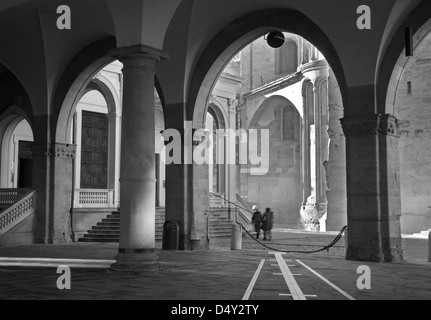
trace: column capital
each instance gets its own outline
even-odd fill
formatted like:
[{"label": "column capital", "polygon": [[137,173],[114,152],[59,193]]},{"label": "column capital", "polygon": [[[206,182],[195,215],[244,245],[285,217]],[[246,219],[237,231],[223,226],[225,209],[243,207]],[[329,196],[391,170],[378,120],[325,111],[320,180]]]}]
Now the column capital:
[{"label": "column capital", "polygon": [[395,116],[387,114],[386,115],[377,114],[366,117],[350,118],[346,118],[340,119],[344,132],[346,136],[374,135],[386,135],[391,136],[400,137],[399,122]]},{"label": "column capital", "polygon": [[114,49],[109,51],[109,55],[117,58],[120,60],[135,57],[146,57],[158,61],[162,60],[169,59],[169,55],[165,52],[161,50],[149,46],[143,45],[136,45],[134,46],[122,47]]}]

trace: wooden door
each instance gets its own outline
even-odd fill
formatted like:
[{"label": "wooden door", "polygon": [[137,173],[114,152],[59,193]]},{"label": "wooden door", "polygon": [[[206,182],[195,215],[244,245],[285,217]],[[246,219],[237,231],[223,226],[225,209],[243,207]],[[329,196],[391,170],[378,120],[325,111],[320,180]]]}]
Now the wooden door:
[{"label": "wooden door", "polygon": [[82,111],[82,128],[81,151],[81,188],[86,189],[107,189],[108,155],[108,120],[106,115],[87,111]]}]

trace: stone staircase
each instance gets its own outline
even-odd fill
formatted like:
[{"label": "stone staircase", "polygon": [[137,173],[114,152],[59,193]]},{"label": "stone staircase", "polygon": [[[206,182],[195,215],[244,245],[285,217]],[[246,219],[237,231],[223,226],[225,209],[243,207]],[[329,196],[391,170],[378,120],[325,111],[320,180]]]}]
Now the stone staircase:
[{"label": "stone staircase", "polygon": [[230,239],[231,235],[232,221],[228,219],[228,208],[210,208],[209,227],[209,236],[210,240]]},{"label": "stone staircase", "polygon": [[[113,212],[95,226],[79,239],[79,242],[99,242],[118,243],[120,236],[120,212]],[[226,208],[217,208],[212,210],[211,208],[209,220],[209,238],[214,240],[219,239],[230,239],[231,235],[231,227],[232,223],[228,218],[228,212]],[[163,238],[163,227],[165,220],[165,208],[156,208],[156,242],[162,242]]]},{"label": "stone staircase", "polygon": [[[79,239],[79,242],[103,242],[118,243],[120,239],[120,212],[116,211],[109,215],[90,230],[83,237]],[[165,220],[165,208],[156,208],[156,241],[162,241],[163,237],[163,227]]]}]

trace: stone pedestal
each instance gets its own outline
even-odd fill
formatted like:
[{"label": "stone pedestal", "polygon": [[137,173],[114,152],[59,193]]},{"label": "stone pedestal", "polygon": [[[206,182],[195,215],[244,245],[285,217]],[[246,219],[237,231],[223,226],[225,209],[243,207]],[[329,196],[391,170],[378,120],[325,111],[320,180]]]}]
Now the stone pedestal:
[{"label": "stone pedestal", "polygon": [[157,257],[155,249],[155,194],[156,190],[155,169],[155,128],[154,85],[155,66],[162,55],[160,51],[142,46],[115,50],[112,54],[118,57],[124,66],[123,70],[124,82],[121,146],[120,191],[121,206],[120,225],[120,237],[119,252],[112,269],[117,270],[136,272],[157,272],[159,267],[157,263]]},{"label": "stone pedestal", "polygon": [[397,262],[403,260],[401,245],[400,218],[401,212],[399,183],[398,144],[398,122],[394,117],[387,115],[374,115],[366,117],[341,119],[346,138],[347,171],[348,219],[349,232],[347,258],[349,260],[384,262]]}]

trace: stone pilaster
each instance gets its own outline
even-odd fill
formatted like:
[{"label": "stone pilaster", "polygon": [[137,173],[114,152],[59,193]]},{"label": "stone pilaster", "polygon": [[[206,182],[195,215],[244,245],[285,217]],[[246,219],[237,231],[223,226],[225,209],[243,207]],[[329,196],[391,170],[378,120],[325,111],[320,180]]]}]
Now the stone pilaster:
[{"label": "stone pilaster", "polygon": [[403,257],[401,246],[400,217],[400,203],[398,147],[398,122],[395,117],[388,115],[373,115],[366,117],[346,118],[342,119],[343,130],[346,136],[348,215],[348,244],[347,259],[352,260],[384,262],[394,262],[401,261]]},{"label": "stone pilaster", "polygon": [[[186,133],[184,127],[180,126],[184,123],[181,119],[181,117],[174,117],[169,110],[176,111],[183,110],[185,104],[179,104],[174,107],[169,105],[165,114],[166,127],[170,129],[176,129],[180,133],[181,139],[181,163],[174,163],[166,164],[166,212],[165,217],[166,221],[176,221],[180,226],[180,237],[179,250],[186,250],[190,249],[190,243],[189,239],[190,229],[190,214],[192,206],[192,195],[191,188],[193,184],[190,180],[192,178],[191,173],[192,169],[191,165],[185,163],[185,156],[188,151],[184,147],[184,143],[186,134],[190,136],[189,140],[192,140],[193,135],[192,131]],[[169,144],[169,141],[165,141],[165,144]]]},{"label": "stone pilaster", "polygon": [[[175,129],[181,134],[181,163],[177,164],[166,164],[166,220],[179,222],[180,228],[180,239],[179,250],[193,250],[208,249],[209,245],[208,234],[209,187],[208,172],[208,165],[197,165],[193,163],[193,151],[199,142],[193,140],[195,129],[185,127]],[[170,124],[170,116],[169,111],[164,114]],[[183,123],[177,119],[173,124]],[[191,126],[192,122],[188,122]]]},{"label": "stone pilaster", "polygon": [[72,198],[73,162],[76,152],[76,146],[71,144],[51,143],[52,144],[45,143],[43,144],[35,144],[33,148],[34,170],[34,189],[38,191],[37,201],[36,228],[35,233],[36,243],[64,243],[71,242],[71,231],[70,210],[72,206]]}]

